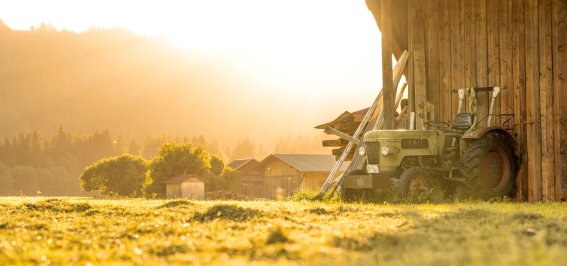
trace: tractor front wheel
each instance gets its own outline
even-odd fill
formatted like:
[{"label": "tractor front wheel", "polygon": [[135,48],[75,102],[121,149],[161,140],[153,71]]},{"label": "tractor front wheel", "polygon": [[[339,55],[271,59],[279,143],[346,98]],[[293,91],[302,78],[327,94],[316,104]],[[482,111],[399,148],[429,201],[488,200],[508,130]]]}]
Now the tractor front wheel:
[{"label": "tractor front wheel", "polygon": [[362,189],[344,188],[340,188],[340,191],[341,199],[346,202],[357,202],[367,200],[371,195],[372,190],[370,189]]},{"label": "tractor front wheel", "polygon": [[409,168],[403,171],[400,177],[398,184],[398,193],[401,198],[404,198],[411,194],[418,193],[421,191],[428,191],[439,186],[439,183],[437,179],[433,177],[431,171],[419,168]]}]

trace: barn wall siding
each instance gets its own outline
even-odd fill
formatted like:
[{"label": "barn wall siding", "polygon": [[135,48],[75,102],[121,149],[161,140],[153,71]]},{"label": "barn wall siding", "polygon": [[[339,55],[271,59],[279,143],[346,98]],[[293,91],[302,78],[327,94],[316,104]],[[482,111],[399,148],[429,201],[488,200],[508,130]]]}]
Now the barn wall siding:
[{"label": "barn wall siding", "polygon": [[[407,39],[395,35],[394,51],[411,50],[410,65],[414,66],[409,72],[410,84],[415,84],[417,105],[421,94],[426,93],[427,100],[435,106],[433,112],[436,120],[451,121],[457,112],[457,96],[452,89],[475,86],[500,86],[504,88],[495,105],[495,111],[504,114],[514,114],[514,132],[518,141],[518,150],[521,163],[517,180],[517,199],[525,201],[554,200],[566,200],[567,193],[567,105],[560,103],[567,102],[567,0],[401,0],[399,5],[392,8],[405,8],[406,16],[392,17],[394,29],[407,30]],[[488,114],[489,95],[479,95],[479,114]],[[379,5],[380,0],[366,0],[373,14],[378,14]],[[399,10],[394,10],[393,14],[400,14]],[[497,124],[501,119],[494,119]]]}]

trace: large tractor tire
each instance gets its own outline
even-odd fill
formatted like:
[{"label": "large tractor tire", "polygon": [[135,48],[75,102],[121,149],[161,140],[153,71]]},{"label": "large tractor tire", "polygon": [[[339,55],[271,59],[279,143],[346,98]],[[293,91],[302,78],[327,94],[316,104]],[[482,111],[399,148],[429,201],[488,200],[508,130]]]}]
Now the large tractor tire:
[{"label": "large tractor tire", "polygon": [[515,189],[515,178],[517,170],[517,158],[515,154],[516,142],[510,135],[504,133],[495,132],[487,134],[478,140],[471,141],[463,154],[461,159],[463,174],[466,180],[467,191],[470,197],[486,199],[497,197],[512,196]]},{"label": "large tractor tire", "polygon": [[428,191],[434,188],[439,188],[440,186],[439,180],[433,176],[432,172],[428,170],[412,167],[414,168],[409,168],[403,171],[400,177],[398,184],[398,194],[402,199],[414,193],[418,193],[421,191]]}]

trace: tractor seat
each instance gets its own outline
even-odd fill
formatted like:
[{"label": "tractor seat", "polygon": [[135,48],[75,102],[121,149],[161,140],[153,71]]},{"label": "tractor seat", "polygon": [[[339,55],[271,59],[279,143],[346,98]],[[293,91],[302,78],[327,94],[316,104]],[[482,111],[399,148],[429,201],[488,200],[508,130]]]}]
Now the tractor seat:
[{"label": "tractor seat", "polygon": [[474,114],[472,113],[458,113],[453,128],[454,130],[465,131],[471,128],[474,122]]}]

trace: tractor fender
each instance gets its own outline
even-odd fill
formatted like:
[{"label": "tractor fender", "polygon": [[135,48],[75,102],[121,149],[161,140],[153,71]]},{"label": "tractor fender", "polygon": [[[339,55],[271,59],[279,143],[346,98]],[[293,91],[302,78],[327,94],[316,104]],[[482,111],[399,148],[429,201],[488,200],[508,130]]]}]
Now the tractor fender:
[{"label": "tractor fender", "polygon": [[460,142],[460,156],[462,157],[464,152],[469,144],[470,143],[475,140],[481,139],[483,137],[488,134],[495,133],[506,135],[508,136],[516,142],[515,138],[512,134],[501,127],[493,126],[494,127],[489,127],[476,129],[469,131],[468,131],[461,137]]},{"label": "tractor fender", "polygon": [[460,138],[463,140],[472,140],[479,139],[486,135],[486,134],[493,133],[499,133],[508,135],[514,139],[515,139],[513,135],[512,134],[501,127],[494,126],[492,127],[488,127],[476,129],[469,131],[468,131]]}]

